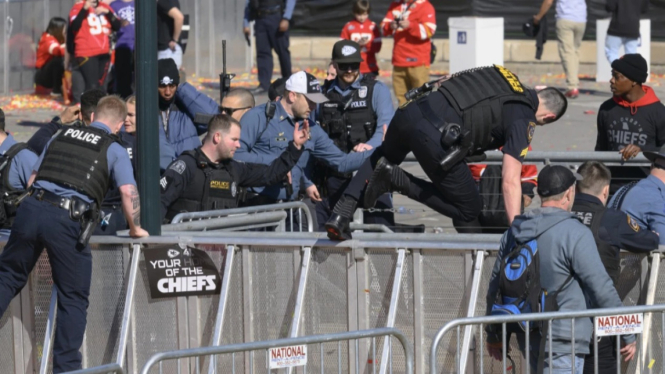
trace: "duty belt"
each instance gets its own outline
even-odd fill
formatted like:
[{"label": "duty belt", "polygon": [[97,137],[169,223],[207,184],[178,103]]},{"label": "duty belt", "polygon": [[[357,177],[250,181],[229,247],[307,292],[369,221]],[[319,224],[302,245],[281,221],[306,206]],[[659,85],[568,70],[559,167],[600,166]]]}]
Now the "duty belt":
[{"label": "duty belt", "polygon": [[[72,198],[63,197],[49,191],[41,189],[34,189],[30,194],[39,201],[43,201],[51,204],[62,209],[69,210],[72,202]],[[85,210],[89,209],[89,206],[85,209]]]},{"label": "duty belt", "polygon": [[270,8],[266,8],[258,9],[257,12],[257,16],[260,18],[265,16],[274,14],[281,13],[281,6],[277,6],[277,7]]}]

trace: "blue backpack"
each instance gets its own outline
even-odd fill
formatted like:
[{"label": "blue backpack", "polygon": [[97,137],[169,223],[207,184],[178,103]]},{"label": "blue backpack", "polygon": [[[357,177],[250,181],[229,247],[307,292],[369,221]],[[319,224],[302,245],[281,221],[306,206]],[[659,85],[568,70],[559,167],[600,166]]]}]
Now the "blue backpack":
[{"label": "blue backpack", "polygon": [[[491,315],[515,315],[527,313],[537,313],[544,310],[546,293],[542,288],[540,282],[540,262],[536,239],[532,239],[525,243],[517,243],[510,235],[509,239],[513,249],[502,259],[498,292],[491,310]],[[526,331],[526,321],[517,322],[522,331]],[[529,330],[539,327],[539,324],[531,323]]]}]

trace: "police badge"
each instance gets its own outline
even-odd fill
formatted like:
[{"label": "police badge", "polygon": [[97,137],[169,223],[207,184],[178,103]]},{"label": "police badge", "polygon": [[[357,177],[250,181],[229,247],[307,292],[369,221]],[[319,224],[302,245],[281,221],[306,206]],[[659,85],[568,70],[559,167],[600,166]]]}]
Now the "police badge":
[{"label": "police badge", "polygon": [[365,86],[361,86],[358,91],[359,97],[361,99],[366,97],[368,92],[368,88]]},{"label": "police badge", "polygon": [[231,188],[231,193],[233,197],[236,197],[237,193],[237,188],[235,180],[233,183],[232,181]]}]

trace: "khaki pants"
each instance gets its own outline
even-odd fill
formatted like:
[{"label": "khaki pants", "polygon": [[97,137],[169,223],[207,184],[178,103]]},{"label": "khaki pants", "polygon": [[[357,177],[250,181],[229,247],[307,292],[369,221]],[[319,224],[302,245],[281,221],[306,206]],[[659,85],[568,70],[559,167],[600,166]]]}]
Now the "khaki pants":
[{"label": "khaki pants", "polygon": [[585,30],[586,23],[575,22],[566,20],[556,20],[556,32],[558,43],[558,49],[566,78],[567,90],[578,88],[579,82],[578,76],[579,70],[579,51]]},{"label": "khaki pants", "polygon": [[400,106],[406,102],[404,95],[411,89],[419,87],[429,80],[429,66],[423,65],[424,66],[408,67],[400,67],[394,66],[392,78],[393,80],[393,88],[399,104]]}]

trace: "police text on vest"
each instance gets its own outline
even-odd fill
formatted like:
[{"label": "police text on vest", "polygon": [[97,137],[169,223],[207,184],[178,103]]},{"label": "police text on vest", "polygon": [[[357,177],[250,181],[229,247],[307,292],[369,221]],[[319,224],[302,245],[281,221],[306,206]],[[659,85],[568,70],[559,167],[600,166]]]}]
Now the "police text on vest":
[{"label": "police text on vest", "polygon": [[64,135],[74,139],[80,140],[89,143],[97,145],[99,140],[101,139],[101,136],[78,129],[68,129]]}]

